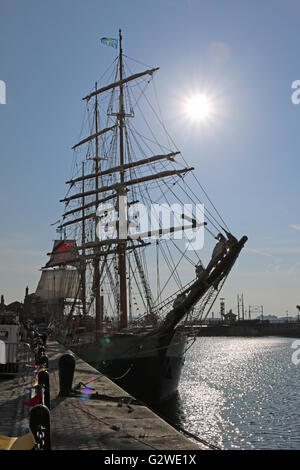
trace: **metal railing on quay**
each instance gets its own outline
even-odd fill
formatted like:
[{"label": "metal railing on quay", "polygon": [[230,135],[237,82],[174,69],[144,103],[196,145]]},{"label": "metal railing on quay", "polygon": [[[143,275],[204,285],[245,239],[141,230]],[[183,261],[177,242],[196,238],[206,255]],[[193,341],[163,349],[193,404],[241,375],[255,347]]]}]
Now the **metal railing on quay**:
[{"label": "metal railing on quay", "polygon": [[23,342],[7,342],[1,341],[0,375],[21,375],[25,374],[27,370],[33,363],[34,358],[31,349],[30,344]]}]

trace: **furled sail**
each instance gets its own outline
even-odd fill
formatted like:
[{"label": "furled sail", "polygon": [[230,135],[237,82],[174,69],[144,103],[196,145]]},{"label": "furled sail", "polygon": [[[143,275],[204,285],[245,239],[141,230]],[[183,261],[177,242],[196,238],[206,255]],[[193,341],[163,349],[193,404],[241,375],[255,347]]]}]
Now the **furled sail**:
[{"label": "furled sail", "polygon": [[43,270],[40,280],[35,293],[42,300],[50,302],[57,299],[76,298],[78,294],[80,283],[80,275],[76,269],[51,269],[47,270]]}]

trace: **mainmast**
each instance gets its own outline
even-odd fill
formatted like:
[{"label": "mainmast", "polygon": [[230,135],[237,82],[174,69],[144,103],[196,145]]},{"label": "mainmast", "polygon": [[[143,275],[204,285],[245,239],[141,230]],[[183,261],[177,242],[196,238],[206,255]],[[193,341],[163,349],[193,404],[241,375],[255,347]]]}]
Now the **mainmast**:
[{"label": "mainmast", "polygon": [[84,244],[86,243],[85,234],[85,198],[84,193],[85,189],[84,170],[84,160],[82,163],[82,194],[83,192],[82,201],[82,243],[83,247],[82,252],[81,276],[82,292],[82,300],[83,316],[87,315],[86,314],[86,270],[85,249]]},{"label": "mainmast", "polygon": [[[126,271],[126,242],[121,242],[119,245],[119,269],[120,291],[120,328],[127,328],[128,321],[127,318],[127,294]],[[119,102],[119,112],[118,116],[119,122],[120,155],[120,166],[124,167],[124,145],[123,138],[124,118],[125,114],[124,109],[123,84],[123,71],[122,48],[122,38],[121,29],[119,29],[119,56],[120,78],[120,84],[119,89],[120,93]],[[124,168],[120,172],[120,178],[121,188],[118,195],[118,209],[119,213],[118,236],[120,239],[121,221],[127,220],[127,214],[120,213],[124,210],[124,206],[119,204],[122,196],[126,195],[124,184]]]},{"label": "mainmast", "polygon": [[[95,297],[96,319],[96,339],[98,336],[102,329],[102,313],[101,309],[100,286],[100,272],[99,265],[100,259],[99,248],[95,246],[94,252],[95,256],[94,263],[94,283]],[[95,132],[96,136],[95,141],[95,187],[96,192],[95,195],[95,200],[96,208],[98,207],[99,199],[98,191],[99,187],[98,173],[99,171],[99,153],[98,130],[98,97],[96,93],[95,98]],[[97,222],[95,216],[95,241],[97,238]],[[97,91],[97,81],[95,87],[95,91]]]}]

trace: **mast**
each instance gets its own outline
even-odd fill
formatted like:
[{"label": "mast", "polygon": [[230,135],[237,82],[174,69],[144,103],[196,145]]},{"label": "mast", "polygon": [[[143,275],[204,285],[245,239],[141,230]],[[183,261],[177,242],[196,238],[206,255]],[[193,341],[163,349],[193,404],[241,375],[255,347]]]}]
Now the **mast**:
[{"label": "mast", "polygon": [[[120,293],[120,329],[127,328],[128,323],[127,316],[127,294],[126,271],[126,242],[121,242],[119,245],[119,271]],[[120,166],[124,167],[124,144],[123,139],[124,117],[125,114],[124,109],[123,84],[123,71],[122,48],[122,38],[121,29],[119,29],[119,56],[120,78],[120,84],[119,89],[120,93],[119,102],[119,112],[118,116],[119,122],[120,156]],[[120,196],[124,196],[124,176],[124,169],[122,168],[120,172],[120,177],[121,189],[118,195],[120,200]],[[120,213],[120,210],[124,211],[124,207],[120,208],[120,203],[118,207],[119,213],[119,217],[118,232],[120,233],[121,225],[120,220],[124,221],[124,215],[127,220],[127,214]]]},{"label": "mast", "polygon": [[[99,252],[99,248],[95,247],[94,252],[95,257],[94,262],[94,281],[95,297],[96,319],[96,339],[99,337],[99,333],[102,329],[102,313],[101,309],[100,286],[100,274],[99,265],[100,259]],[[96,93],[95,98],[95,132],[96,136],[95,141],[95,191],[96,189],[95,198],[95,202],[97,208],[99,200],[98,194],[99,184],[98,178],[99,166],[99,153],[98,130],[98,98]],[[95,241],[97,236],[96,229],[97,226],[95,217]],[[95,84],[95,91],[97,91],[97,81]]]},{"label": "mast", "polygon": [[[87,315],[86,314],[86,271],[85,250],[86,252],[84,245],[86,241],[85,238],[85,200],[84,193],[85,187],[84,180],[83,178],[82,183],[82,194],[83,192],[82,201],[82,246],[83,244],[82,255],[81,277],[82,287],[82,298],[83,316]],[[82,163],[82,176],[84,179],[84,161]]]}]

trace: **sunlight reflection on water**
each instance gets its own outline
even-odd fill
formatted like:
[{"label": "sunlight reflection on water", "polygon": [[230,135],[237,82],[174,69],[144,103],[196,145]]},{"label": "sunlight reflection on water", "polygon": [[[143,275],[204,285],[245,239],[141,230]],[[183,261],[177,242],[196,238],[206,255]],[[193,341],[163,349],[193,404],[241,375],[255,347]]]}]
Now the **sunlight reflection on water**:
[{"label": "sunlight reflection on water", "polygon": [[291,347],[293,339],[272,337],[258,338],[203,337],[197,339],[192,348],[188,351],[179,388],[179,397],[177,401],[177,417],[182,426],[189,431],[224,449],[300,449],[300,410],[299,379],[300,365],[294,365],[291,359],[293,351]]}]

